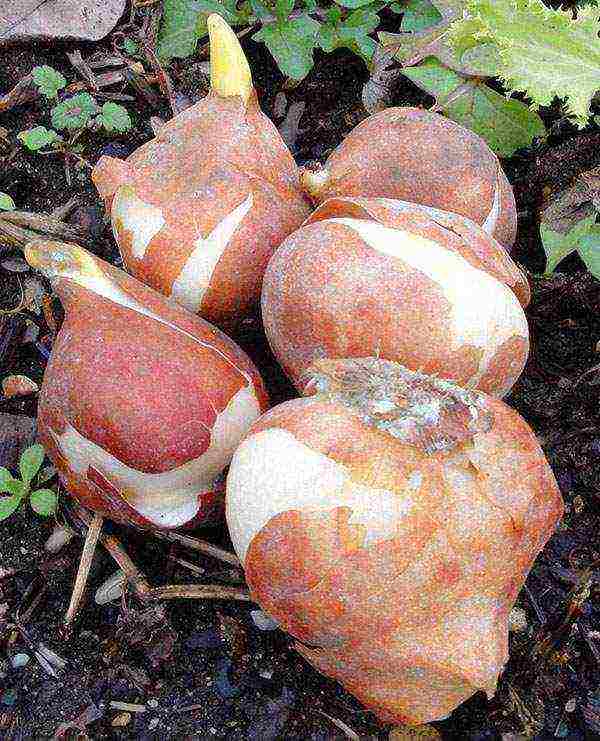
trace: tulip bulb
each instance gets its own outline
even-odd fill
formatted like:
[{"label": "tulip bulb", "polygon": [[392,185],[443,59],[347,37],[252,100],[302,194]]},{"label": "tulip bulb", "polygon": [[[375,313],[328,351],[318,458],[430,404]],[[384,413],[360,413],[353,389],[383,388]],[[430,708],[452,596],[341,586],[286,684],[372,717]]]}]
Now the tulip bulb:
[{"label": "tulip bulb", "polygon": [[532,563],[554,529],[564,509],[556,482],[531,429],[517,413],[493,397],[411,371],[393,362],[372,358],[318,362],[311,371],[310,397],[285,402],[266,413],[252,427],[234,455],[227,480],[226,514],[232,541],[245,570],[252,598],[299,641],[295,648],[322,673],[336,679],[384,721],[417,724],[443,718],[479,689],[492,695],[507,657],[508,616]]},{"label": "tulip bulb", "polygon": [[513,192],[496,156],[484,141],[471,131],[436,113],[414,108],[390,108],[367,118],[356,127],[330,156],[323,169],[306,168],[300,176],[305,189],[318,204],[333,196],[389,197],[426,205],[468,216],[508,248],[513,245],[516,234],[516,208]]},{"label": "tulip bulb", "polygon": [[235,343],[206,321],[187,312],[133,278],[73,244],[37,241],[26,246],[27,261],[47,275],[63,304],[66,315],[52,349],[39,398],[38,433],[67,490],[85,506],[116,521],[148,528],[171,528],[205,521],[220,508],[223,490],[220,476],[251,423],[267,408],[267,399],[257,370]]},{"label": "tulip bulb", "polygon": [[528,353],[528,326],[522,307],[529,302],[529,289],[526,278],[501,245],[474,222],[457,214],[392,199],[330,198],[302,226],[282,243],[269,263],[263,286],[262,305],[265,330],[277,360],[300,390],[306,385],[305,372],[317,359],[376,356],[401,363],[413,370],[433,374],[499,397],[507,394],[523,369]]},{"label": "tulip bulb", "polygon": [[114,233],[127,269],[138,279],[219,326],[231,326],[250,313],[259,301],[263,274],[272,251],[310,214],[308,202],[300,188],[297,166],[275,127],[259,108],[248,64],[235,34],[217,14],[208,18],[211,53],[211,91],[203,100],[184,111],[162,127],[156,138],[136,150],[126,161],[104,156],[91,175],[111,214]]}]

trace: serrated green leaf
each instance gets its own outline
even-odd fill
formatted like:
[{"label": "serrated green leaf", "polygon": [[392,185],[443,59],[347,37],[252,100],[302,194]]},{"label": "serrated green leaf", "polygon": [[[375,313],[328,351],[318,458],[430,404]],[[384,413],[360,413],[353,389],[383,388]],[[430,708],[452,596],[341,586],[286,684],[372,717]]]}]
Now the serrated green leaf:
[{"label": "serrated green leaf", "polygon": [[76,130],[85,127],[92,117],[98,111],[98,106],[95,100],[90,94],[83,92],[75,95],[58,104],[52,109],[51,114],[52,123],[55,128],[61,129]]},{"label": "serrated green leaf", "polygon": [[45,455],[45,451],[42,445],[38,444],[34,444],[24,450],[20,457],[19,464],[20,473],[23,481],[28,485],[38,472],[43,462]]},{"label": "serrated green leaf", "polygon": [[19,506],[23,498],[23,496],[13,495],[8,497],[0,496],[0,521],[7,519],[11,515],[12,515]]},{"label": "serrated green leaf", "polygon": [[557,232],[549,228],[542,222],[540,225],[540,234],[544,250],[547,258],[546,269],[546,273],[552,273],[561,261],[570,254],[578,249],[581,241],[590,234],[591,230],[595,228],[595,214],[583,219],[566,233]]},{"label": "serrated green leaf", "polygon": [[483,43],[466,50],[460,57],[461,64],[472,73],[476,73],[482,76],[486,76],[491,77],[497,75],[501,65],[501,61],[499,52],[496,46],[490,43]]},{"label": "serrated green leaf", "polygon": [[579,8],[575,19],[572,11],[548,8],[541,0],[468,0],[464,16],[454,21],[449,30],[449,42],[459,55],[478,44],[487,43],[496,45],[501,62],[498,75],[508,90],[523,92],[536,105],[548,106],[557,97],[565,101],[566,111],[578,126],[585,126],[590,114],[591,99],[600,86],[600,8],[590,5]]},{"label": "serrated green leaf", "polygon": [[295,80],[301,80],[309,73],[313,65],[313,52],[320,26],[318,22],[305,15],[285,21],[267,24],[263,26],[258,33],[252,37],[256,40],[263,41],[275,59],[282,72]]},{"label": "serrated green leaf", "polygon": [[63,75],[51,67],[46,65],[34,67],[32,71],[32,78],[34,82],[41,94],[48,98],[56,98],[59,90],[63,89],[66,86],[67,82]]},{"label": "serrated green leaf", "polygon": [[12,198],[9,194],[0,191],[0,211],[2,210],[6,211],[10,211],[15,209],[15,204]]},{"label": "serrated green leaf", "polygon": [[26,147],[31,151],[37,151],[47,146],[49,146],[62,138],[53,130],[49,130],[42,126],[38,126],[31,129],[20,132],[17,138],[21,140]]},{"label": "serrated green leaf", "polygon": [[421,31],[431,26],[436,24],[442,20],[442,15],[432,3],[427,0],[409,0],[406,5],[396,4],[398,8],[392,8],[397,12],[403,12],[402,26],[402,30],[412,32]]},{"label": "serrated green leaf", "polygon": [[105,102],[102,107],[98,119],[102,126],[109,132],[116,131],[122,133],[132,129],[132,122],[128,112],[124,107],[113,102]]},{"label": "serrated green leaf", "polygon": [[581,237],[578,246],[578,253],[585,264],[588,270],[596,279],[600,279],[600,224],[593,224],[590,228],[589,233]]},{"label": "serrated green leaf", "polygon": [[31,493],[30,498],[30,504],[33,510],[38,514],[42,516],[50,516],[55,512],[58,500],[57,495],[55,492],[49,489],[39,489]]},{"label": "serrated green leaf", "polygon": [[545,136],[545,127],[539,116],[519,101],[505,98],[479,80],[466,78],[445,67],[436,59],[431,57],[417,67],[403,69],[403,74],[426,92],[435,97],[438,105],[450,118],[480,135],[499,156],[511,156],[517,149],[530,145],[535,137]]}]

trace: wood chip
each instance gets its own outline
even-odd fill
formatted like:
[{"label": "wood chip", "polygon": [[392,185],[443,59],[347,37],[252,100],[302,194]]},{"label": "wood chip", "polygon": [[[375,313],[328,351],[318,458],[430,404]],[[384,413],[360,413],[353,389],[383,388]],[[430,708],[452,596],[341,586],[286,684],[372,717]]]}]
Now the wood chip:
[{"label": "wood chip", "polygon": [[135,704],[125,702],[117,701],[112,701],[108,704],[112,709],[125,711],[131,713],[144,713],[147,709],[145,705]]}]

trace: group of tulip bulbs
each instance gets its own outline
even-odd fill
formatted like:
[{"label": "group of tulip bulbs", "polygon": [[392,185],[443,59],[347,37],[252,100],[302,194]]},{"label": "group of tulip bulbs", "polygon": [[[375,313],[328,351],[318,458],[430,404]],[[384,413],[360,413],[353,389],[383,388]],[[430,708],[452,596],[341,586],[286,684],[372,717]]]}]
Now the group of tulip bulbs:
[{"label": "group of tulip bulbs", "polygon": [[[49,276],[65,307],[65,318],[53,348],[40,398],[39,433],[68,490],[89,508],[115,520],[151,529],[205,523],[220,511],[227,465],[226,516],[233,545],[244,566],[252,597],[298,640],[297,650],[322,672],[335,678],[385,721],[418,723],[441,718],[479,689],[491,694],[507,657],[508,615],[532,563],[561,516],[562,502],[553,476],[529,426],[501,400],[521,373],[528,353],[528,282],[507,251],[515,238],[516,218],[513,194],[496,157],[479,137],[437,114],[409,108],[393,108],[368,118],[347,137],[323,167],[299,171],[275,128],[259,109],[248,66],[236,37],[219,15],[208,18],[211,49],[211,93],[176,117],[125,162],[103,156],[92,175],[110,213],[127,274],[73,245],[39,241],[26,248],[27,259]],[[224,333],[262,301],[264,327],[275,356],[303,396],[270,409],[257,368]]]}]

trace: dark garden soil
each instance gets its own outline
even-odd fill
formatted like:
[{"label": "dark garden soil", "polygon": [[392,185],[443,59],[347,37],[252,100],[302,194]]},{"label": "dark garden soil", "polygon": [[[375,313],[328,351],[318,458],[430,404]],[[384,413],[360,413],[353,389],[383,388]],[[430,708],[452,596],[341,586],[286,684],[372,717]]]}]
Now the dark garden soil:
[{"label": "dark garden soil", "polygon": [[[174,602],[151,607],[140,605],[132,595],[103,607],[94,603],[93,592],[116,568],[106,553],[99,549],[93,564],[90,590],[73,634],[63,639],[60,630],[81,548],[79,537],[53,556],[43,549],[54,524],[25,508],[0,526],[0,739],[51,739],[63,723],[80,720],[80,730],[67,730],[67,738],[204,739],[348,739],[340,720],[362,738],[387,738],[389,730],[333,682],[317,674],[293,650],[290,639],[279,631],[258,630],[249,613],[255,606],[230,602]],[[536,430],[559,482],[568,510],[563,522],[532,571],[518,601],[528,626],[511,634],[511,658],[493,701],[478,695],[436,726],[443,739],[600,739],[600,569],[600,431],[597,426],[600,395],[600,286],[576,257],[568,258],[553,277],[539,277],[545,262],[538,235],[539,212],[548,195],[568,185],[578,174],[600,163],[600,133],[579,132],[551,112],[546,122],[553,127],[548,142],[519,153],[505,164],[517,197],[520,226],[515,256],[529,270],[534,296],[528,312],[533,350],[525,373],[508,400]],[[69,218],[87,230],[97,254],[118,264],[119,258],[88,169],[71,161],[69,185],[63,156],[29,153],[17,145],[16,132],[41,124],[49,125],[48,104],[36,99],[0,116],[8,141],[0,137],[0,190],[11,194],[20,209],[51,212],[76,196],[77,204]],[[314,70],[301,85],[285,91],[288,103],[302,101],[306,106],[292,150],[299,162],[323,158],[366,113],[361,104],[361,88],[368,76],[362,63],[347,52],[319,57]],[[52,335],[30,296],[26,312],[0,315],[0,374],[23,373],[40,384]],[[205,570],[208,582],[233,583],[236,577],[219,563],[180,551],[140,533],[113,527],[153,584],[194,580],[195,576],[168,555],[190,560]],[[136,126],[127,136],[92,134],[82,136],[83,155],[92,165],[103,152],[123,157],[152,136],[150,116],[170,117],[169,104],[154,86],[158,104],[154,108],[130,87],[122,90],[136,99],[126,103]],[[64,52],[78,48],[85,57],[109,43],[18,47],[0,52],[0,94],[10,90],[34,65],[51,64],[71,81],[78,79]],[[15,432],[35,416],[36,398],[0,399],[4,436],[0,443],[0,465],[12,466],[28,435]],[[294,395],[272,359],[256,321],[246,325],[236,338],[262,369],[275,402]],[[245,40],[261,104],[279,125],[272,108],[284,82],[264,48]],[[196,58],[169,67],[177,94],[194,102],[207,90]],[[0,299],[5,310],[18,305],[22,286],[36,288],[34,275],[1,268]],[[32,653],[41,642],[66,660],[66,666],[52,678]],[[431,103],[407,82],[400,82],[391,97],[395,105]],[[226,534],[216,529],[201,536],[227,547]],[[145,712],[123,711],[111,702],[141,704]],[[31,658],[25,667],[13,667],[17,653]],[[19,254],[0,244],[1,261]],[[26,633],[9,627],[18,613]]]}]

